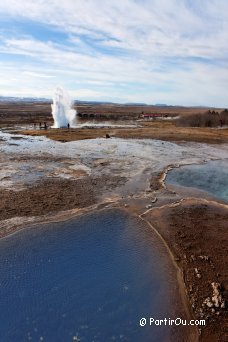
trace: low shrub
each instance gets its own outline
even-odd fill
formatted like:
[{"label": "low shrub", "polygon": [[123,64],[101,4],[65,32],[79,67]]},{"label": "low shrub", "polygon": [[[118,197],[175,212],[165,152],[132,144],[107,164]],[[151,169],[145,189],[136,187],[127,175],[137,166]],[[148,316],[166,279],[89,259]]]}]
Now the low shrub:
[{"label": "low shrub", "polygon": [[180,117],[176,122],[177,126],[192,127],[221,127],[227,125],[228,125],[228,110],[226,109],[221,112],[211,111],[210,110],[204,113],[192,114],[185,116]]}]

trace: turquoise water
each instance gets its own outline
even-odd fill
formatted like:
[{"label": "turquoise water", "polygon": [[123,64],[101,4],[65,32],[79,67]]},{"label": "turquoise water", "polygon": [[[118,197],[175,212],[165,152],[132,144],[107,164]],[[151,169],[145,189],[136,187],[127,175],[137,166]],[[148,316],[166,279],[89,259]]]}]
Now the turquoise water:
[{"label": "turquoise water", "polygon": [[154,242],[150,237],[151,233],[150,229],[142,225],[141,221],[118,210],[112,210],[92,214],[60,223],[52,223],[24,230],[4,239],[0,240],[0,270],[1,278],[0,287],[1,291],[0,304],[0,341],[70,341],[74,340],[87,341],[162,341],[167,339],[170,332],[168,327],[150,326],[142,328],[139,324],[140,317],[153,317],[157,318],[172,317],[168,303],[169,271],[163,269],[162,265],[163,261]]},{"label": "turquoise water", "polygon": [[179,185],[187,187],[196,188],[205,191],[210,194],[218,198],[223,200],[228,201],[228,160],[222,160],[218,161],[211,161],[207,163],[198,165],[191,165],[183,166],[179,168],[171,170],[167,175],[166,182],[169,184]]}]

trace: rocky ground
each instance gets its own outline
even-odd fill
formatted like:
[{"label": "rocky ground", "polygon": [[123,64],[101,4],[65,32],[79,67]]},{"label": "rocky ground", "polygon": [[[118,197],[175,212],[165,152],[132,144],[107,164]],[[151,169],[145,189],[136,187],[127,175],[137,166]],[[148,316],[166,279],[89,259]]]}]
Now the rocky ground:
[{"label": "rocky ground", "polygon": [[[183,272],[183,278],[192,312],[195,318],[205,318],[208,324],[202,331],[201,340],[206,341],[225,341],[227,337],[226,327],[227,303],[227,237],[226,224],[228,216],[228,209],[226,204],[200,198],[191,194],[191,200],[188,193],[170,191],[164,187],[164,172],[169,166],[190,163],[199,163],[206,160],[227,158],[227,145],[222,144],[227,141],[227,131],[207,129],[177,132],[173,130],[171,125],[160,123],[164,128],[164,132],[157,124],[153,128],[149,122],[143,131],[119,129],[115,131],[116,136],[140,138],[136,140],[128,140],[115,138],[77,141],[88,133],[87,137],[104,136],[106,129],[87,129],[81,133],[74,130],[46,130],[46,136],[58,141],[52,141],[42,137],[32,137],[2,133],[0,137],[0,184],[1,188],[0,207],[0,236],[9,234],[29,220],[36,220],[41,216],[45,219],[52,215],[69,211],[112,202],[116,206],[120,206],[140,216],[149,222],[164,239],[175,258],[177,265]],[[26,131],[33,135],[39,135],[45,131]],[[144,138],[156,137],[164,141],[144,140]],[[183,141],[210,142],[210,145]],[[172,143],[164,140],[182,141]],[[65,144],[59,141],[72,141]]]},{"label": "rocky ground", "polygon": [[49,179],[38,182],[19,191],[7,190],[2,190],[1,193],[2,198],[0,202],[0,211],[1,219],[3,220],[12,218],[16,216],[36,216],[45,215],[59,211],[70,210],[76,208],[83,208],[98,203],[100,194],[119,186],[125,182],[125,178],[116,176],[117,177],[102,177],[98,178],[92,177],[84,177],[81,179],[74,180],[64,179]]},{"label": "rocky ground", "polygon": [[202,341],[227,341],[228,337],[227,314],[228,290],[228,275],[227,271],[228,257],[228,240],[227,231],[228,213],[227,206],[201,199],[186,199],[174,205],[166,205],[160,208],[152,209],[143,216],[161,235],[167,243],[175,258],[178,265],[183,271],[183,278],[186,286],[186,290],[192,310],[196,319],[206,319],[207,323],[206,328],[202,329]]}]

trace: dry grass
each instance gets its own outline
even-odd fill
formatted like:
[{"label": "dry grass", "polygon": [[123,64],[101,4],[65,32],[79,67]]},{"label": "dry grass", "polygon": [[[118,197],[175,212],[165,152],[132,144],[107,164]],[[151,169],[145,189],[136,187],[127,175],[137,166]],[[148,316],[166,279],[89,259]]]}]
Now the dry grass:
[{"label": "dry grass", "polygon": [[44,135],[53,140],[64,142],[79,140],[99,138],[104,137],[108,134],[112,137],[116,137],[128,139],[130,138],[139,139],[157,139],[167,141],[192,141],[210,143],[223,143],[228,142],[228,129],[199,128],[185,127],[176,127],[175,122],[159,121],[147,122],[140,128],[105,128],[63,129],[33,130],[18,131],[18,133],[22,133],[28,135],[36,136],[36,135],[40,136]]},{"label": "dry grass", "polygon": [[[211,126],[220,126],[219,114],[225,124],[228,121],[227,112],[220,109],[215,109],[215,114],[208,114],[208,108],[174,107],[145,106],[101,104],[84,104],[80,103],[77,107],[78,112],[84,114],[101,114],[105,117],[104,121],[108,120],[114,116],[120,120],[135,120],[139,118],[142,113],[160,113],[167,114],[172,117],[179,116],[179,120],[172,120],[162,121],[158,120],[148,121],[141,121],[142,128],[109,128],[60,129],[34,130],[26,130],[18,132],[29,135],[44,135],[51,139],[64,142],[77,140],[90,139],[104,137],[108,134],[112,137],[147,139],[156,139],[172,141],[193,141],[211,143],[222,143],[228,141],[228,129],[212,129]],[[53,124],[50,103],[0,103],[0,127],[28,124],[41,123],[45,122],[50,126]],[[213,109],[209,110],[213,113]],[[85,123],[85,120],[80,121]]]}]

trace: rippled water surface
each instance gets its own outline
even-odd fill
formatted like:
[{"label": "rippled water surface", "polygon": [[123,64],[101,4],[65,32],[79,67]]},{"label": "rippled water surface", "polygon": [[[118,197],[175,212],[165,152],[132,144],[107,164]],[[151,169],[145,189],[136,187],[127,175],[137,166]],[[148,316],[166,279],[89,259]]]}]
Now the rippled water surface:
[{"label": "rippled water surface", "polygon": [[189,165],[174,169],[169,172],[166,179],[167,183],[189,187],[196,188],[205,191],[214,196],[223,200],[228,201],[228,160],[221,160],[217,161],[211,161],[207,163],[198,165]]},{"label": "rippled water surface", "polygon": [[170,317],[170,310],[167,299],[168,273],[162,268],[163,261],[154,242],[150,239],[151,233],[149,228],[142,225],[141,221],[118,210],[112,210],[92,214],[60,223],[52,223],[24,230],[0,241],[0,272],[1,276],[0,321],[0,341],[70,341],[74,340],[87,341],[161,341],[169,333],[168,328],[152,327],[139,327],[139,321],[140,317],[154,317],[159,318]]}]

